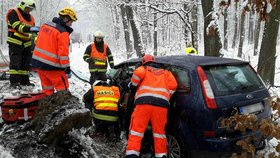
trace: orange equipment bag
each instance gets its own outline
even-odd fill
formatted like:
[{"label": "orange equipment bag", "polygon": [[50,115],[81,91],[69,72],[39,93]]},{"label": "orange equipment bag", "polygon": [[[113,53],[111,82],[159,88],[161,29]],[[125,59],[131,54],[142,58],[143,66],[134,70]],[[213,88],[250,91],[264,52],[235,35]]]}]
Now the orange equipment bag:
[{"label": "orange equipment bag", "polygon": [[32,93],[28,94],[23,94],[19,96],[4,98],[4,101],[0,104],[2,113],[2,117],[5,122],[25,121],[27,121],[33,118],[34,118],[38,104],[38,101],[46,97],[47,96],[43,93]]}]

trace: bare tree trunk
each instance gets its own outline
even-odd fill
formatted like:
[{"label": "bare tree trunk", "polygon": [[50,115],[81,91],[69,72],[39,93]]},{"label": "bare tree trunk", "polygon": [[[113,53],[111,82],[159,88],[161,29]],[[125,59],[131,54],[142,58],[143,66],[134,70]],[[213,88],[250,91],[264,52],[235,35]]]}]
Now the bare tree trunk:
[{"label": "bare tree trunk", "polygon": [[140,35],[140,32],[136,25],[136,23],[134,17],[134,13],[131,6],[127,5],[126,8],[127,14],[129,21],[132,31],[134,42],[134,48],[138,57],[142,57],[143,56],[143,52],[142,52],[143,50],[142,43]]},{"label": "bare tree trunk", "polygon": [[[189,39],[188,29],[185,25],[187,24],[183,23],[184,33],[184,39],[186,47],[190,46],[189,45],[190,43],[191,45],[193,41]],[[188,8],[188,4],[184,3],[184,10],[187,10]],[[185,16],[187,16],[186,14]]]},{"label": "bare tree trunk", "polygon": [[127,55],[127,59],[129,59],[132,55],[132,41],[130,39],[129,25],[126,13],[126,8],[123,3],[122,5],[120,5],[121,12],[123,25],[125,39],[126,47]]},{"label": "bare tree trunk", "polygon": [[4,14],[5,16],[4,9],[4,0],[1,4],[1,12],[0,27],[0,45],[3,45],[4,41],[4,22],[5,18]]},{"label": "bare tree trunk", "polygon": [[214,26],[208,26],[212,20],[212,16],[208,14],[212,11],[213,7],[213,0],[201,0],[203,12],[204,18],[204,43],[205,55],[208,56],[220,56],[220,51],[222,47],[219,35],[217,27],[219,26],[212,27]]},{"label": "bare tree trunk", "polygon": [[224,49],[227,50],[228,50],[228,7],[226,7],[224,11]]},{"label": "bare tree trunk", "polygon": [[117,9],[119,9],[115,6],[111,6],[110,11],[111,9],[111,14],[112,20],[114,27],[113,25],[114,35],[114,39],[118,41],[115,41],[118,43],[120,36],[120,31],[119,22],[120,24],[119,20],[120,22],[119,18],[119,14]]},{"label": "bare tree trunk", "polygon": [[[150,33],[149,26],[149,18],[150,14],[148,10],[150,8],[146,7],[143,7],[145,8],[141,9],[141,14],[143,14],[143,21],[141,22],[142,36],[143,46],[145,50],[149,45],[149,37]],[[148,4],[148,1],[147,0],[143,0],[142,3]]]},{"label": "bare tree trunk", "polygon": [[254,37],[254,55],[255,57],[258,53],[259,40],[260,30],[260,26],[261,22],[259,17],[257,15],[256,17],[255,26],[254,35],[255,39]]},{"label": "bare tree trunk", "polygon": [[114,34],[113,32],[114,38],[116,40],[117,40],[116,31],[116,23],[115,14],[114,16],[115,11],[113,10],[115,10],[113,6],[110,7],[111,14],[111,18],[113,25],[113,30]]},{"label": "bare tree trunk", "polygon": [[276,55],[276,51],[277,37],[279,29],[280,11],[280,1],[276,1],[276,9],[271,11],[269,14],[270,20],[265,24],[265,28],[262,42],[259,56],[258,65],[258,72],[264,80],[264,81],[269,83],[273,86],[274,86],[275,68]]},{"label": "bare tree trunk", "polygon": [[197,5],[198,1],[199,0],[195,0],[196,3],[193,8],[191,16],[192,18],[192,30],[194,34],[192,36],[192,42],[193,46],[197,51],[198,49],[198,34],[197,36],[198,30],[198,3]]},{"label": "bare tree trunk", "polygon": [[158,48],[158,47],[157,44],[158,46],[157,39],[158,41],[157,33],[158,29],[157,28],[157,13],[154,13],[154,18],[153,22],[154,20],[153,26],[154,24],[154,56],[157,56]]},{"label": "bare tree trunk", "polygon": [[233,48],[237,47],[236,46],[237,37],[238,31],[237,33],[238,29],[238,3],[239,2],[235,1],[235,14],[234,23],[235,21],[234,29],[234,33],[232,47]]},{"label": "bare tree trunk", "polygon": [[250,12],[249,15],[249,21],[248,36],[248,44],[252,44],[253,43],[254,35],[254,29],[253,31],[254,23],[254,16],[253,12]]},{"label": "bare tree trunk", "polygon": [[247,15],[242,15],[241,13],[240,31],[239,42],[238,53],[238,57],[241,57],[243,53],[242,50],[243,52],[243,45],[245,33],[245,25],[244,27],[245,21],[245,16]]}]

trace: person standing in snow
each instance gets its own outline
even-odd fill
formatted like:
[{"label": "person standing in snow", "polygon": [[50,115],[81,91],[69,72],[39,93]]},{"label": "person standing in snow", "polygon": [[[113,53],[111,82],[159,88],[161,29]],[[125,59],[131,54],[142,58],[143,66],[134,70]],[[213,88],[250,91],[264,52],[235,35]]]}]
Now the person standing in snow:
[{"label": "person standing in snow", "polygon": [[39,33],[33,55],[31,64],[37,71],[41,81],[42,90],[45,94],[50,95],[55,91],[66,90],[69,88],[69,84],[68,80],[71,76],[70,64],[69,55],[69,44],[70,40],[69,36],[74,30],[70,27],[77,19],[75,11],[72,8],[66,7],[59,11],[59,17],[54,17],[52,22],[48,22],[42,25]]},{"label": "person standing in snow", "polygon": [[93,84],[95,80],[101,80],[105,81],[106,80],[106,76],[108,61],[109,63],[110,68],[113,68],[114,66],[114,60],[110,49],[106,43],[104,41],[104,33],[100,31],[96,31],[94,34],[94,41],[92,44],[88,45],[84,54],[83,58],[89,65],[89,71],[91,75],[90,78],[90,84]]},{"label": "person standing in snow", "polygon": [[169,105],[170,98],[175,91],[178,85],[176,79],[170,71],[159,68],[155,62],[154,56],[150,55],[145,55],[142,60],[142,65],[134,70],[130,85],[132,92],[136,91],[135,97],[135,101],[136,106],[131,117],[131,121],[129,129],[129,135],[128,144],[126,150],[126,158],[138,158],[140,154],[141,144],[142,139],[149,122],[151,123],[153,134],[154,140],[155,158],[166,158],[167,154],[167,144],[165,132],[165,126],[167,122],[167,113]]},{"label": "person standing in snow", "polygon": [[107,83],[107,82],[99,80],[96,80],[92,86],[92,87],[83,97],[83,102],[85,103],[85,107],[89,109],[90,109],[96,128],[96,131],[100,133],[104,133],[109,137],[115,137],[115,138],[119,137],[120,133],[120,129],[121,123],[119,119],[119,108],[120,91],[118,87]]},{"label": "person standing in snow", "polygon": [[6,21],[8,25],[8,36],[7,43],[9,44],[10,70],[9,69],[10,77],[10,86],[14,88],[20,87],[20,85],[34,86],[34,84],[31,84],[29,78],[30,61],[32,56],[31,51],[31,32],[39,32],[39,27],[35,27],[35,22],[34,17],[29,13],[35,8],[35,4],[34,0],[21,0],[17,7],[9,10],[6,16]]}]

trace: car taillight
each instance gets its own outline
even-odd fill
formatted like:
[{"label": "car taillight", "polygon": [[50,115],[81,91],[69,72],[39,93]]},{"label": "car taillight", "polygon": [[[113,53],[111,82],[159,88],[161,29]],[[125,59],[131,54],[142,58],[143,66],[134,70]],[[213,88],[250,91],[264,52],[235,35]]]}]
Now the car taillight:
[{"label": "car taillight", "polygon": [[206,137],[215,137],[216,136],[216,132],[214,131],[203,131],[203,135]]},{"label": "car taillight", "polygon": [[211,86],[203,69],[199,66],[198,68],[197,66],[198,77],[199,75],[201,85],[202,85],[203,92],[206,104],[209,109],[216,109],[217,107],[213,91],[212,90]]}]

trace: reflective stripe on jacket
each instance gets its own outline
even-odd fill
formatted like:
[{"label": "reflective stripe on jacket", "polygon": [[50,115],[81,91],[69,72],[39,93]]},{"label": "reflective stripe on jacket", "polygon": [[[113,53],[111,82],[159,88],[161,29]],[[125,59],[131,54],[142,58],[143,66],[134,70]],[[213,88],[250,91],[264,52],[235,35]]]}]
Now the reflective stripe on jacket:
[{"label": "reflective stripe on jacket", "polygon": [[103,50],[104,50],[103,52],[99,52],[96,48],[95,44],[93,43],[92,42],[91,47],[90,59],[94,59],[90,61],[89,62],[89,71],[92,72],[106,72],[107,70],[107,49],[108,45],[104,43]]},{"label": "reflective stripe on jacket", "polygon": [[[40,32],[38,36],[36,46],[34,50],[32,58],[42,63],[44,63],[44,67],[48,67],[48,66],[52,67],[52,69],[56,68],[57,70],[66,68],[70,66],[69,55],[69,43],[70,41],[69,36],[69,32],[64,28],[60,25],[53,22],[49,22],[41,26]],[[45,68],[39,67],[43,69],[47,69],[49,68]],[[35,68],[36,66],[33,65]]]},{"label": "reflective stripe on jacket", "polygon": [[118,110],[118,104],[120,97],[120,92],[118,87],[114,86],[95,86],[93,87],[94,97],[94,109],[92,113],[93,117],[97,119],[106,121],[110,121],[114,122],[118,120],[118,114],[117,116]]},{"label": "reflective stripe on jacket", "polygon": [[160,69],[149,66],[140,66],[135,70],[131,79],[132,84],[133,86],[137,86],[137,89],[135,97],[135,103],[136,105],[141,104],[148,104],[165,107],[168,107],[170,98],[175,91],[177,87],[177,82],[175,78],[171,72],[163,69]]},{"label": "reflective stripe on jacket", "polygon": [[[13,32],[13,35],[16,36],[25,41],[27,40],[31,40],[31,37],[29,33],[25,33],[23,32],[23,28],[26,26],[33,27],[31,26],[35,26],[35,22],[34,17],[30,14],[31,21],[27,21],[22,15],[19,10],[19,8],[13,8],[9,10],[6,16],[6,21],[8,25],[8,32]],[[12,25],[9,21],[8,16],[13,10],[15,11],[19,19],[19,21],[15,22]],[[18,42],[14,42],[13,40],[18,40],[11,37],[8,40],[8,42],[15,43],[13,44],[22,45]],[[14,28],[19,25],[19,26],[18,30],[14,29]]]}]

